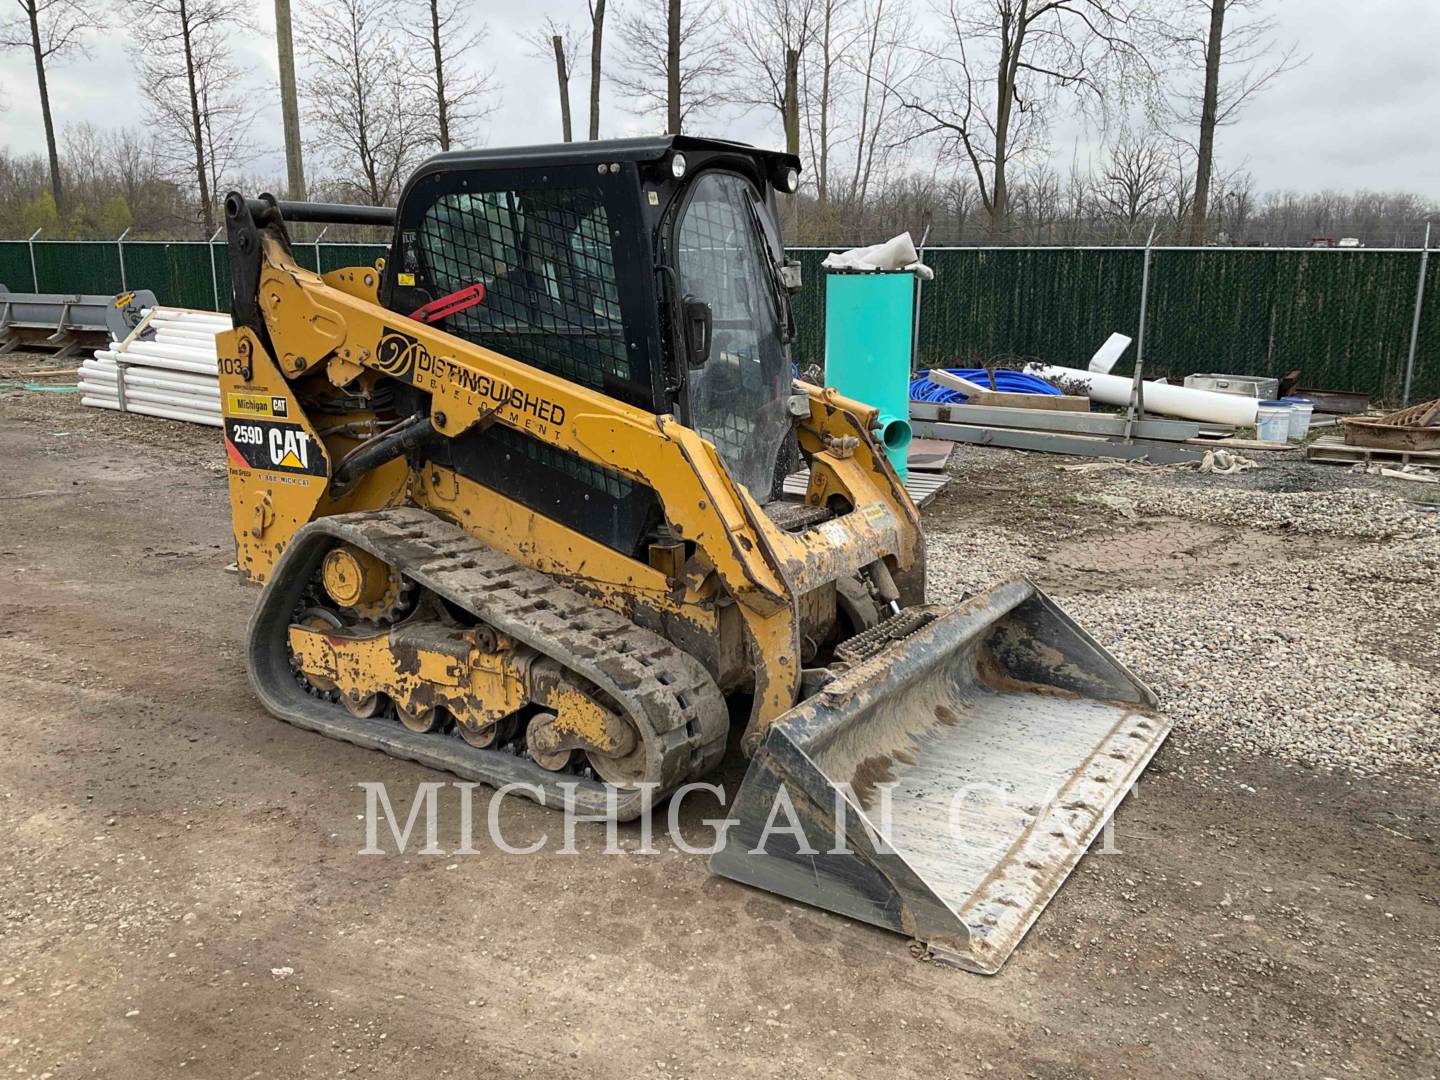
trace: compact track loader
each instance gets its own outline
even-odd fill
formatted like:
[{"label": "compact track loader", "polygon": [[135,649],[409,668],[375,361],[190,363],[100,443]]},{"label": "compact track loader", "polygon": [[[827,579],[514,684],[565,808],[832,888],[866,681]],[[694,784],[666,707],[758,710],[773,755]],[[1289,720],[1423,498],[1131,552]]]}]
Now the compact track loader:
[{"label": "compact track loader", "polygon": [[[876,441],[877,409],[792,377],[790,293],[800,284],[782,249],[775,195],[796,190],[799,161],[730,142],[671,137],[440,154],[411,176],[395,210],[226,198],[234,329],[217,339],[238,568],[264,587],[249,630],[248,661],[255,690],[269,712],[305,728],[497,786],[520,782],[535,800],[628,818],[717,767],[734,727],[749,770],[730,802],[733,826],[711,865],[723,875],[916,937],[938,958],[982,973],[998,970],[1166,736],[1152,693],[1028,581],[1007,582],[950,610],[925,604],[924,542],[916,509]],[[374,264],[315,274],[296,263],[287,220],[391,225],[390,254]],[[808,465],[804,499],[781,500],[782,477]]]}]

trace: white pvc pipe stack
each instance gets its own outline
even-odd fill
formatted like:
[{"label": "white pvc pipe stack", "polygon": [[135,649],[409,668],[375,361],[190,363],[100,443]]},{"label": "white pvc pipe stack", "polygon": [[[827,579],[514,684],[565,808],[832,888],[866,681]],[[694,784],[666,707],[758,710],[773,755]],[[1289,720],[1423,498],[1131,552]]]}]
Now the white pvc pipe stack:
[{"label": "white pvc pipe stack", "polygon": [[[161,307],[152,311],[141,333],[126,342],[112,341],[110,350],[97,350],[92,359],[85,360],[77,372],[84,405],[215,426],[223,424],[214,335],[231,328],[230,317],[220,313]],[[121,368],[123,364],[124,406],[120,401]]]}]

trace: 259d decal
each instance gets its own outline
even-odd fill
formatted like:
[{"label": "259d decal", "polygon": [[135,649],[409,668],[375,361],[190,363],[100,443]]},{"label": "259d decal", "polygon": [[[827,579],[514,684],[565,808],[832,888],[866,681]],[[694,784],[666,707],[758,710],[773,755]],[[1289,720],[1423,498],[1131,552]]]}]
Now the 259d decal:
[{"label": "259d decal", "polygon": [[322,448],[307,432],[298,426],[259,420],[226,418],[227,451],[233,464],[261,470],[323,476],[327,474],[327,462]]}]

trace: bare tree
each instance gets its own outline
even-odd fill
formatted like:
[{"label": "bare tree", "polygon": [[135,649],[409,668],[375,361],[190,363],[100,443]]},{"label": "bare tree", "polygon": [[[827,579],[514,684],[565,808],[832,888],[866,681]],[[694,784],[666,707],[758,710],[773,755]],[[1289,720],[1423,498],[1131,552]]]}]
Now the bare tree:
[{"label": "bare tree", "polygon": [[958,173],[943,185],[939,199],[942,217],[944,240],[954,244],[966,238],[970,223],[978,204],[977,194],[973,180],[967,170]]},{"label": "bare tree", "polygon": [[46,141],[51,192],[58,211],[63,205],[63,186],[51,107],[47,72],[50,64],[87,51],[82,35],[96,25],[96,17],[82,0],[13,0],[20,10],[0,23],[0,49],[28,49],[33,59]]},{"label": "bare tree", "polygon": [[1257,207],[1258,199],[1253,175],[1245,170],[1237,170],[1227,174],[1218,173],[1212,178],[1210,215],[1220,225],[1217,241],[1228,244],[1244,244],[1248,237],[1248,225]]},{"label": "bare tree", "polygon": [[303,159],[296,80],[290,0],[275,0],[276,33],[282,120],[287,168],[287,191],[289,199],[300,200],[306,199]]},{"label": "bare tree", "polygon": [[1140,16],[1139,0],[949,0],[942,13],[946,33],[941,40],[917,50],[935,78],[931,92],[901,91],[900,102],[919,120],[913,137],[938,137],[942,157],[954,157],[971,167],[993,239],[1003,233],[1010,211],[1009,170],[1012,162],[1038,150],[1044,141],[1046,112],[1062,91],[1074,96],[1080,107],[1104,114],[1113,99],[1129,98],[1153,82],[1154,70],[1147,57],[1148,25]]},{"label": "bare tree", "polygon": [[[729,20],[729,32],[732,39],[735,79],[731,94],[737,104],[774,111],[780,122],[787,152],[798,156],[800,151],[799,60],[811,41],[811,26],[816,0],[742,0],[732,8]],[[792,195],[785,199],[787,227],[793,229],[797,207],[796,197]]]},{"label": "bare tree", "polygon": [[865,0],[855,44],[855,54],[848,62],[859,83],[858,113],[855,118],[854,159],[847,198],[863,208],[878,170],[883,169],[899,138],[895,121],[902,115],[898,100],[899,88],[909,84],[915,73],[905,46],[914,34],[914,21],[903,0]]},{"label": "bare tree", "polygon": [[1166,216],[1172,227],[1173,235],[1178,239],[1187,235],[1189,222],[1193,211],[1195,174],[1190,151],[1184,146],[1172,148],[1167,172],[1166,195]]},{"label": "bare tree", "polygon": [[1171,160],[1161,139],[1153,134],[1138,136],[1126,131],[1110,149],[1108,161],[1094,195],[1103,214],[1120,225],[1125,239],[1133,240],[1141,223],[1157,216],[1170,192],[1168,188]]},{"label": "bare tree", "polygon": [[589,139],[593,141],[599,139],[600,103],[600,91],[602,71],[602,51],[604,24],[606,11],[606,0],[589,0],[589,12],[591,21],[590,40],[590,86]]},{"label": "bare tree", "polygon": [[155,137],[145,131],[128,128],[102,130],[84,121],[68,125],[61,131],[61,167],[66,179],[67,212],[55,238],[77,239],[100,238],[111,240],[127,228],[135,239],[150,236],[174,236],[193,227],[194,204],[189,191],[182,192],[165,174],[164,161],[157,152]]},{"label": "bare tree", "polygon": [[207,238],[214,231],[217,190],[226,176],[242,166],[250,153],[249,132],[255,113],[240,71],[231,58],[225,35],[236,10],[222,0],[132,0],[131,20],[145,27],[145,35],[130,49],[140,69],[140,83],[165,161],[176,175],[188,175],[195,183],[201,225]]},{"label": "bare tree", "polygon": [[392,202],[420,157],[441,142],[432,98],[413,93],[414,83],[425,74],[414,72],[408,61],[409,53],[385,20],[386,0],[334,0],[312,9],[302,23],[302,48],[311,68],[302,92],[316,150],[333,172],[332,183],[348,197],[381,206]]},{"label": "bare tree", "polygon": [[[659,19],[658,0],[648,0],[649,6],[645,11],[632,11],[620,21],[619,34],[622,50],[619,74],[611,75],[614,84],[634,100],[633,110],[641,115],[664,115],[670,134],[679,134],[691,120],[711,112],[728,101],[727,77],[731,71],[723,20],[716,20],[708,9],[694,0],[682,7],[677,0],[664,0],[665,19]],[[670,27],[672,10],[678,18],[673,35]]]},{"label": "bare tree", "polygon": [[735,84],[730,92],[738,105],[774,110],[787,136],[787,151],[798,154],[798,130],[794,146],[789,145],[791,86],[792,78],[798,81],[798,59],[811,42],[813,20],[817,0],[742,0],[732,7],[728,20],[728,28],[734,47]]},{"label": "bare tree", "polygon": [[800,59],[799,97],[806,148],[810,164],[809,174],[815,187],[818,207],[823,212],[831,199],[832,128],[835,124],[849,47],[858,32],[848,21],[851,0],[816,0],[811,43]]},{"label": "bare tree", "polygon": [[1062,217],[1064,224],[1063,241],[1072,244],[1078,243],[1087,231],[1095,200],[1093,170],[1089,167],[1082,168],[1077,153],[1072,156],[1066,175],[1062,196],[1063,202]]},{"label": "bare tree", "polygon": [[573,135],[570,92],[570,83],[581,44],[572,28],[551,18],[547,18],[543,28],[523,36],[531,47],[531,56],[554,64],[558,83],[563,139],[567,143],[573,141]]},{"label": "bare tree", "polygon": [[1213,167],[1216,128],[1234,121],[1245,104],[1282,74],[1304,62],[1295,45],[1280,46],[1274,38],[1275,20],[1262,14],[1266,0],[1183,0],[1178,23],[1168,31],[1180,53],[1182,66],[1202,74],[1199,87],[1181,91],[1173,107],[1178,121],[1198,126],[1193,207],[1190,225],[1190,242],[1204,243]]},{"label": "bare tree", "polygon": [[1013,193],[1014,216],[1022,229],[1022,237],[1033,243],[1054,243],[1057,226],[1062,216],[1064,195],[1059,174],[1047,164],[1028,164],[1018,172]]},{"label": "bare tree", "polygon": [[419,0],[424,22],[421,29],[406,21],[400,23],[401,31],[411,42],[429,54],[429,64],[413,63],[419,77],[426,83],[435,117],[435,132],[440,151],[450,150],[454,141],[474,138],[474,126],[492,114],[497,106],[493,70],[460,67],[459,58],[484,55],[487,26],[474,21],[462,0]]}]

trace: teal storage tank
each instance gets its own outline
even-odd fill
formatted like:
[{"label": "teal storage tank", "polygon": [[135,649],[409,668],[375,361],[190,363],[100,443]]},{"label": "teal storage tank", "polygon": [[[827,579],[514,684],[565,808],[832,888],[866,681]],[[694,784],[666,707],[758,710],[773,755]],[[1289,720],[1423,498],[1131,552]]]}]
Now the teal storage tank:
[{"label": "teal storage tank", "polygon": [[914,271],[853,271],[831,270],[825,276],[825,383],[844,395],[878,408],[881,415],[877,434],[891,462],[903,481],[907,476],[907,451],[912,435],[908,417],[915,290]]}]

